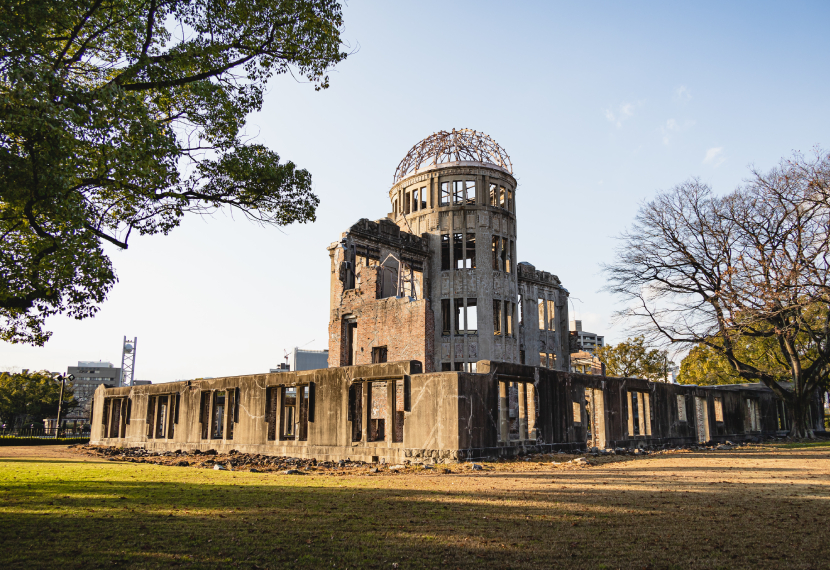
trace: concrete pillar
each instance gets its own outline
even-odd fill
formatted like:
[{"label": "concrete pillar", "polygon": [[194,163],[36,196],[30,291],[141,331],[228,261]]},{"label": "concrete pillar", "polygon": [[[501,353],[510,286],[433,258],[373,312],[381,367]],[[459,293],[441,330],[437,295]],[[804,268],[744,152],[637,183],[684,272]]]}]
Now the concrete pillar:
[{"label": "concrete pillar", "polygon": [[527,426],[529,439],[534,440],[537,438],[535,425],[536,421],[536,413],[535,384],[527,384],[527,396],[526,394],[527,402]]},{"label": "concrete pillar", "polygon": [[518,390],[519,435],[519,440],[524,441],[528,439],[528,419],[527,417],[526,382],[519,382],[517,386]]},{"label": "concrete pillar", "polygon": [[507,388],[508,384],[505,382],[499,382],[499,402],[500,406],[499,415],[499,431],[501,443],[502,442],[506,444],[509,440],[509,405]]},{"label": "concrete pillar", "polygon": [[363,401],[362,420],[363,425],[361,442],[365,445],[368,441],[368,435],[370,427],[371,412],[370,405],[371,407],[370,384],[367,380],[362,383],[362,394],[361,396]]}]

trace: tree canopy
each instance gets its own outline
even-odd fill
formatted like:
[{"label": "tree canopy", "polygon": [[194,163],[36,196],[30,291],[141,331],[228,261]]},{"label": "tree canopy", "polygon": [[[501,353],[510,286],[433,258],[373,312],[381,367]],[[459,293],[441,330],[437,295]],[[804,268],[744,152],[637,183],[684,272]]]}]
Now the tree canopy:
[{"label": "tree canopy", "polygon": [[[13,373],[5,372],[0,375],[0,420],[10,427],[35,423],[42,426],[43,419],[52,417],[56,417],[60,393],[61,383],[53,378],[51,374],[45,371],[37,372],[24,371],[19,373]],[[62,416],[79,405],[75,399],[71,384],[67,383],[64,388],[63,405],[61,411]]]},{"label": "tree canopy", "polygon": [[732,193],[717,197],[707,185],[694,178],[642,205],[632,227],[622,235],[615,263],[605,266],[610,291],[622,297],[626,306],[616,314],[650,341],[689,346],[704,346],[723,357],[741,379],[765,383],[787,404],[793,421],[791,434],[798,437],[812,435],[806,412],[809,401],[827,380],[827,368],[830,361],[830,171],[830,156],[819,150],[813,159],[797,154],[767,172],[752,170],[750,178]]},{"label": "tree canopy", "polygon": [[318,200],[311,187],[311,175],[263,146],[245,140],[245,116],[261,107],[268,79],[286,72],[310,82],[319,90],[329,86],[328,71],[348,55],[341,50],[342,11],[336,0],[14,0],[4,2],[0,17],[0,339],[42,345],[52,334],[43,329],[46,317],[60,313],[81,319],[95,313],[117,279],[103,242],[127,249],[131,235],[167,234],[188,213],[204,214],[228,206],[261,224],[276,225],[313,221]]},{"label": "tree canopy", "polygon": [[661,381],[665,381],[668,374],[668,367],[672,364],[669,360],[667,351],[646,347],[644,336],[638,336],[612,346],[611,345],[597,348],[595,354],[606,367],[606,375],[627,378],[640,378]]}]

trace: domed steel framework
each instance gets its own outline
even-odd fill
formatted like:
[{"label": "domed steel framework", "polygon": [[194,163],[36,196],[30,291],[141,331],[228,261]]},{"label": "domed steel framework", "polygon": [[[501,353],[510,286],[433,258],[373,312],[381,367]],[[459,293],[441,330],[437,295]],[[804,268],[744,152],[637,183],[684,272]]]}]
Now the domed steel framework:
[{"label": "domed steel framework", "polygon": [[505,169],[512,174],[512,165],[509,155],[489,135],[469,129],[453,129],[452,132],[442,131],[435,133],[416,144],[407,154],[399,164],[395,172],[394,183],[398,182],[410,174],[427,167],[445,163],[469,161],[493,164]]}]

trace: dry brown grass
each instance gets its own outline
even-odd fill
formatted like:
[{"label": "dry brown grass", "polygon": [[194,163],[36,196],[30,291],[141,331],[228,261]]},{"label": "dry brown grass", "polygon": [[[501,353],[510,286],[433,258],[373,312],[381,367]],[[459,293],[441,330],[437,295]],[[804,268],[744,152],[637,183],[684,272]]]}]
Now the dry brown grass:
[{"label": "dry brown grass", "polygon": [[413,469],[403,473],[369,474],[366,468],[335,476],[317,472],[301,476],[250,473],[113,462],[81,457],[59,449],[0,448],[0,548],[9,567],[186,566],[209,567],[394,568],[451,568],[468,566],[506,568],[827,568],[830,552],[826,527],[830,480],[830,447],[795,449],[751,447],[738,450],[657,455],[580,468],[537,462],[485,464],[485,471],[471,471],[468,466],[453,466],[451,474]]}]

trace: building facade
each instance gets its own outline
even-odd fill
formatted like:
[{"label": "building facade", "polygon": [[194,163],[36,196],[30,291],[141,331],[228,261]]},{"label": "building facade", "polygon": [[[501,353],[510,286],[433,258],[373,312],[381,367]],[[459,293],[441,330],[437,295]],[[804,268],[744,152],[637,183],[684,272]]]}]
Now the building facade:
[{"label": "building facade", "polygon": [[89,421],[93,394],[100,385],[115,387],[120,386],[121,368],[114,367],[112,363],[101,361],[79,361],[77,366],[68,366],[67,373],[75,377],[73,384],[73,391],[75,399],[79,402],[79,406],[70,411],[64,420],[83,423]]}]

